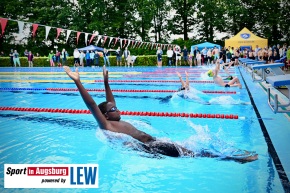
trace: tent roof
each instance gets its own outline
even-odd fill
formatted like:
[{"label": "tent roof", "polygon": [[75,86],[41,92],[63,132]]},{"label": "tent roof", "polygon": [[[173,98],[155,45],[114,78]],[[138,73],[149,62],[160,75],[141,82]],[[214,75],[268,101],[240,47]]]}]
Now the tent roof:
[{"label": "tent roof", "polygon": [[204,42],[204,43],[193,45],[192,44],[191,48],[194,49],[194,47],[198,47],[198,49],[203,49],[204,47],[209,48],[213,48],[215,46],[219,49],[222,47],[220,45],[208,42]]},{"label": "tent roof", "polygon": [[239,33],[233,37],[229,39],[225,40],[225,47],[229,47],[227,46],[234,47],[246,46],[250,46],[253,48],[256,46],[261,47],[259,48],[266,47],[268,44],[268,40],[263,38],[261,38],[255,35],[245,27]]},{"label": "tent roof", "polygon": [[227,40],[249,40],[247,39],[256,40],[266,40],[266,39],[259,37],[254,34],[249,30],[245,27],[240,31],[240,32],[231,38]]},{"label": "tent roof", "polygon": [[104,49],[103,48],[92,45],[82,48],[78,48],[79,51],[103,51]]}]

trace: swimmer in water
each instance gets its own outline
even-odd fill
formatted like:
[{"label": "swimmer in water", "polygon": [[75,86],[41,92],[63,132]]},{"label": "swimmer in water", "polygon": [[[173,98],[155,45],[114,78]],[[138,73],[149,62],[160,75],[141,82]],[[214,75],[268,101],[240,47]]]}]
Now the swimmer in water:
[{"label": "swimmer in water", "polygon": [[182,90],[189,90],[189,84],[188,75],[187,71],[185,71],[186,76],[186,80],[185,84],[182,78],[180,73],[178,72],[175,73],[178,75],[178,76],[180,80],[181,84],[181,89],[180,87],[179,91]]},{"label": "swimmer in water", "polygon": [[214,82],[219,85],[225,87],[237,87],[242,88],[242,86],[238,78],[239,77],[232,77],[234,78],[227,83],[225,83],[223,79],[218,74],[220,70],[220,60],[217,60],[216,62],[216,66],[214,70],[209,70],[207,73],[209,77],[213,77]]},{"label": "swimmer in water", "polygon": [[[105,66],[103,66],[103,75],[106,97],[106,101],[101,103],[98,106],[96,103],[88,92],[84,87],[81,82],[77,67],[75,72],[71,71],[67,65],[63,67],[69,77],[73,80],[77,87],[83,100],[90,111],[98,123],[98,124],[101,129],[108,130],[112,132],[121,133],[128,135],[137,140],[141,142],[142,146],[148,153],[155,154],[160,154],[173,157],[179,157],[183,156],[194,157],[220,157],[210,152],[204,151],[201,153],[196,154],[192,151],[185,148],[173,142],[166,142],[156,138],[144,132],[139,130],[129,123],[121,120],[120,112],[118,108],[115,100],[109,85],[108,77],[108,72]],[[246,155],[242,156],[229,156],[222,159],[229,159],[240,162],[248,162],[253,161],[258,159],[258,155],[253,153],[246,154],[249,151],[244,151]]]}]

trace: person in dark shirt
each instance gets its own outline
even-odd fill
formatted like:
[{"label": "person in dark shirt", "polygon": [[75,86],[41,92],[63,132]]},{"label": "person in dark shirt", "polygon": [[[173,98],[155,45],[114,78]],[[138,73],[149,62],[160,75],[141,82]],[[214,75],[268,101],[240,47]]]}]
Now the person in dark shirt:
[{"label": "person in dark shirt", "polygon": [[183,60],[185,65],[188,65],[188,51],[185,45],[183,51],[182,49],[183,56]]}]

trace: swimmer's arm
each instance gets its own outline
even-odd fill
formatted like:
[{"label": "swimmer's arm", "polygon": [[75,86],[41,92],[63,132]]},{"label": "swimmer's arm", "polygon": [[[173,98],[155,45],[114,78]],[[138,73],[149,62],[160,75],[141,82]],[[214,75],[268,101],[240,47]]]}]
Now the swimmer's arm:
[{"label": "swimmer's arm", "polygon": [[104,129],[108,128],[108,122],[98,107],[96,103],[81,83],[78,71],[78,69],[76,69],[76,72],[72,72],[68,66],[64,66],[63,68],[68,75],[75,83],[81,95],[83,100],[85,103],[87,107],[93,115],[97,121],[100,127],[100,128]]},{"label": "swimmer's arm", "polygon": [[228,71],[230,67],[231,67],[234,62],[232,61],[228,63],[224,63],[226,64],[224,65],[229,64],[229,66],[227,68],[226,65],[224,69],[226,73],[226,74],[230,76],[230,75],[229,71]]},{"label": "swimmer's arm", "polygon": [[115,100],[109,85],[108,80],[108,70],[107,72],[106,67],[104,64],[103,69],[103,71],[104,83],[106,95],[106,100],[107,102],[111,102],[115,104],[116,104]]},{"label": "swimmer's arm", "polygon": [[176,72],[176,73],[178,76],[182,85],[182,87],[185,87],[186,86],[179,72]]},{"label": "swimmer's arm", "polygon": [[91,96],[83,86],[81,82],[79,81],[75,81],[75,83],[87,107],[90,111],[98,123],[101,129],[107,129],[108,127],[108,122],[100,110],[96,103]]},{"label": "swimmer's arm", "polygon": [[189,76],[187,72],[188,71],[185,71],[186,77],[186,86],[188,90],[189,88],[189,77],[188,79]]},{"label": "swimmer's arm", "polygon": [[214,70],[214,76],[217,76],[220,68],[220,63],[216,62],[216,66]]}]

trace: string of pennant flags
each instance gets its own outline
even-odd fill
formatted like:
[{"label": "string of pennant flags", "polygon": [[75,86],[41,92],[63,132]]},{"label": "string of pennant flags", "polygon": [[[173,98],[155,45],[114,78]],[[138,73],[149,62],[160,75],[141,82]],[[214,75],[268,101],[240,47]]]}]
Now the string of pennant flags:
[{"label": "string of pennant flags", "polygon": [[[94,38],[97,38],[95,45],[99,45],[98,44],[102,38],[102,48],[108,39],[109,40],[108,47],[111,46],[115,47],[119,41],[120,45],[121,48],[132,46],[130,47],[134,48],[140,48],[143,46],[144,49],[151,49],[159,47],[164,50],[170,46],[172,47],[175,45],[169,44],[163,44],[159,43],[147,42],[140,41],[128,39],[116,37],[112,37],[105,35],[98,35],[90,33],[77,31],[68,29],[64,29],[56,27],[49,26],[27,22],[26,22],[4,18],[0,18],[0,24],[2,31],[1,30],[0,38],[3,38],[4,36],[5,29],[7,25],[8,21],[14,21],[18,23],[19,30],[19,34],[23,34],[22,33],[24,29],[24,24],[31,24],[32,26],[32,37],[34,38],[36,35],[37,30],[39,26],[45,27],[45,39],[47,40],[49,33],[52,28],[55,28],[57,32],[56,38],[57,40],[60,34],[64,30],[66,30],[66,38],[65,42],[67,42],[71,32],[76,32],[76,40],[78,45],[79,36],[83,33],[84,35],[85,33],[85,41],[86,45],[90,44],[93,42]],[[88,43],[88,38],[91,34],[89,42]]]}]

